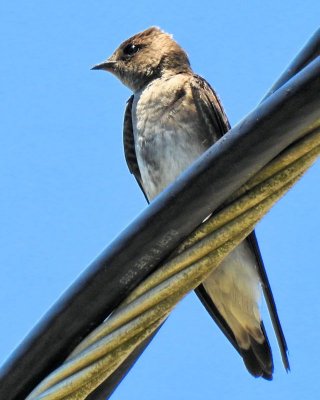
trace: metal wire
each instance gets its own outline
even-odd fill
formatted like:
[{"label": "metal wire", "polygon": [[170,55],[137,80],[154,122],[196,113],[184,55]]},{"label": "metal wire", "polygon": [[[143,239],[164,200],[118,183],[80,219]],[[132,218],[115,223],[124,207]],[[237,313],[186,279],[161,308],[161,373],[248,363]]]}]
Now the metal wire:
[{"label": "metal wire", "polygon": [[320,154],[320,128],[310,133],[276,157],[232,196],[231,202],[201,225],[174,253],[167,262],[136,288],[108,319],[80,343],[63,365],[51,374],[28,396],[26,400],[84,399],[116,369],[140,343],[153,333],[167,317],[174,306],[191,290],[197,287],[244,238],[251,232],[256,224],[268,211],[275,202],[280,199],[312,164]]}]

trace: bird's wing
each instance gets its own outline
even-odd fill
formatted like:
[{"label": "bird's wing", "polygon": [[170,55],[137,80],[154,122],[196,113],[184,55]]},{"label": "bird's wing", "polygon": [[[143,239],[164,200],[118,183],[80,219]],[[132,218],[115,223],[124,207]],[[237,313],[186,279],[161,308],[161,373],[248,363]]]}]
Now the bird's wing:
[{"label": "bird's wing", "polygon": [[211,133],[212,144],[221,137],[230,129],[230,125],[221,103],[218,96],[214,90],[207,81],[198,75],[194,75],[192,80],[190,82],[194,102],[198,112],[198,116],[203,119],[205,125]]},{"label": "bird's wing", "polygon": [[148,203],[149,203],[148,199],[142,185],[142,180],[138,164],[136,155],[134,139],[132,121],[132,107],[134,96],[133,94],[128,100],[127,103],[124,116],[123,131],[123,140],[125,157],[129,170],[134,176]]},{"label": "bird's wing", "polygon": [[257,262],[258,271],[260,279],[262,285],[262,289],[264,294],[272,323],[276,336],[284,366],[287,371],[291,369],[290,368],[288,357],[288,349],[286,341],[281,325],[273,295],[260,250],[256,236],[255,231],[254,231],[248,236],[247,240],[255,255]]},{"label": "bird's wing", "polygon": [[[199,114],[205,122],[206,126],[210,126],[210,130],[214,130],[212,137],[212,144],[230,129],[230,125],[218,97],[210,85],[202,77],[196,76],[192,82],[192,88],[194,100]],[[195,290],[198,296],[209,313],[221,329],[232,344],[243,357],[248,368],[253,374],[258,373],[259,365],[257,365],[257,357],[266,359],[271,358],[270,348],[263,324],[260,325],[265,337],[266,342],[264,347],[258,346],[254,349],[250,349],[245,354],[240,348],[230,327],[218,310],[214,302],[202,284]],[[254,230],[246,240],[254,254],[256,261],[257,270],[273,325],[284,365],[287,370],[289,369],[289,363],[287,353],[287,346],[278,315],[274,299],[261,255]],[[271,378],[267,372],[265,378]],[[258,355],[253,353],[263,353]]]},{"label": "bird's wing", "polygon": [[[226,133],[230,129],[230,125],[218,97],[215,92],[207,82],[199,76],[195,75],[190,83],[194,101],[199,118],[202,118],[205,125],[209,128],[204,135],[209,139],[209,145],[211,145]],[[249,371],[255,375],[261,375],[267,378],[271,378],[271,374],[265,373],[260,370],[259,359],[267,359],[266,364],[272,358],[268,341],[263,324],[261,325],[261,329],[265,335],[265,345],[261,347],[256,343],[252,348],[245,352],[239,346],[232,330],[225,319],[220,313],[211,297],[202,284],[195,291],[208,312],[235,348],[242,356]],[[254,232],[248,236],[247,240],[255,255],[258,272],[279,345],[285,367],[288,369],[289,365],[287,355],[287,347],[275,305],[273,297],[259,249]],[[127,103],[124,119],[124,127],[123,136],[125,156],[128,167],[130,171],[135,177],[148,202],[148,200],[143,188],[142,181],[135,150],[132,122],[132,110],[133,96],[131,96]]]}]

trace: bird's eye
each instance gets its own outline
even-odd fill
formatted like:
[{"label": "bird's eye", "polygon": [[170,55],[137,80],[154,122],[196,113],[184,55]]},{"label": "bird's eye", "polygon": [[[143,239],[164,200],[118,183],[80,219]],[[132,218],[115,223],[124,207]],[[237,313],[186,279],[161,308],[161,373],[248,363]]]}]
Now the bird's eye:
[{"label": "bird's eye", "polygon": [[140,47],[131,43],[132,44],[128,44],[123,50],[123,54],[126,56],[130,56],[136,53],[140,50]]}]

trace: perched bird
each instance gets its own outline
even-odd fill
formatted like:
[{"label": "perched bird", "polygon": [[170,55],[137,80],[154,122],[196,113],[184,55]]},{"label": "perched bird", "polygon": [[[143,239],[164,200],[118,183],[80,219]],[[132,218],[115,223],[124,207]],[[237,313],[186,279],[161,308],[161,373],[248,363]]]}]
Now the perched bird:
[{"label": "perched bird", "polygon": [[[135,177],[147,200],[150,201],[171,183],[198,157],[231,128],[216,93],[206,81],[192,71],[187,54],[169,35],[156,27],[152,27],[123,42],[107,60],[92,68],[109,71],[133,92],[126,106],[123,135],[126,160],[130,171]],[[242,357],[247,368],[253,376],[272,380],[273,362],[271,350],[259,309],[259,301],[262,289],[264,294],[280,349],[285,369],[289,369],[287,347],[268,280],[254,232],[246,238],[195,291],[209,313]]]}]

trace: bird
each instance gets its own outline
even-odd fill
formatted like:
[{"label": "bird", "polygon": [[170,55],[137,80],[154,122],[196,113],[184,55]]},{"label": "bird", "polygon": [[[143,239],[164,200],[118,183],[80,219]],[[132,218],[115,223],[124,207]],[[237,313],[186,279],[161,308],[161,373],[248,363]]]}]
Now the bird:
[{"label": "bird", "polygon": [[[205,79],[194,73],[187,54],[171,35],[156,27],[150,27],[124,41],[107,60],[94,66],[92,70],[103,70],[111,73],[133,92],[127,103],[124,115],[123,138],[125,157],[129,170],[134,176],[149,203],[170,184],[204,152],[225,134],[231,128],[228,119],[216,92]],[[247,238],[232,251],[195,291],[201,301],[212,318],[241,356],[248,371],[255,377],[261,377],[271,381],[274,369],[272,352],[260,311],[260,301],[262,293],[266,301],[285,369],[289,371],[288,349],[254,230]]]}]

